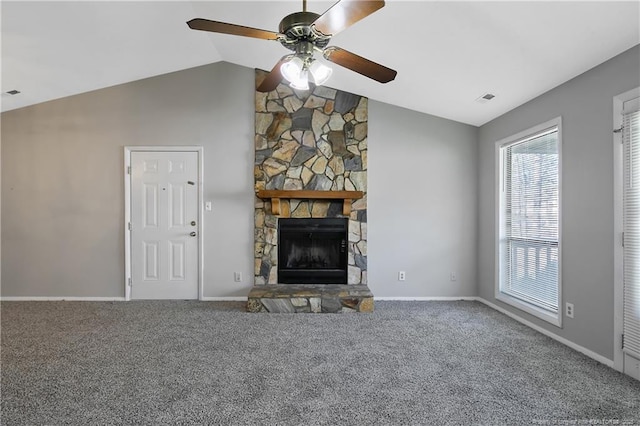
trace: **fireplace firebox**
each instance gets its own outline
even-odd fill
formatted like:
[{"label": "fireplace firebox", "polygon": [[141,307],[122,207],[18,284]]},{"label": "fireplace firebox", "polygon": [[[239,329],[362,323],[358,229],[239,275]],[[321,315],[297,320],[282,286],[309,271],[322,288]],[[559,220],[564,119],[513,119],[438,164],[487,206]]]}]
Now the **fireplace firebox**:
[{"label": "fireplace firebox", "polygon": [[348,218],[280,218],[278,222],[278,282],[282,284],[347,284],[347,275],[348,253],[347,245],[348,237]]}]

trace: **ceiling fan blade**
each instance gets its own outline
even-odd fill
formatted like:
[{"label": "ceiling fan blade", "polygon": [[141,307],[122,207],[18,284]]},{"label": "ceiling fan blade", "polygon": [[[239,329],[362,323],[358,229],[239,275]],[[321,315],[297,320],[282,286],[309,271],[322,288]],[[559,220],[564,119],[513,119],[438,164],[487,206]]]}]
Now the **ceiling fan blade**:
[{"label": "ceiling fan blade", "polygon": [[279,33],[248,27],[232,24],[199,18],[195,18],[187,22],[187,24],[191,29],[234,35],[270,40],[277,40],[280,35]]},{"label": "ceiling fan blade", "polygon": [[395,79],[398,72],[338,47],[332,46],[324,50],[323,55],[327,60],[342,66],[381,83],[386,83]]},{"label": "ceiling fan blade", "polygon": [[282,75],[280,69],[281,65],[287,60],[287,55],[281,59],[276,64],[271,71],[265,78],[257,88],[256,90],[260,92],[269,92],[276,89],[278,85],[282,80]]},{"label": "ceiling fan blade", "polygon": [[334,35],[352,25],[383,7],[385,4],[384,0],[367,1],[351,0],[343,0],[336,3],[323,14],[315,20],[312,24],[316,30],[327,36]]}]

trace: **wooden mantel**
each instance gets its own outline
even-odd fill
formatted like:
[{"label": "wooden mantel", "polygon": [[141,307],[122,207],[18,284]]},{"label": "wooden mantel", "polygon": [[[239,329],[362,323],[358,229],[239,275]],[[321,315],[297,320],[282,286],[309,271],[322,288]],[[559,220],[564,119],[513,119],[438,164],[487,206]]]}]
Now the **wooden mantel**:
[{"label": "wooden mantel", "polygon": [[311,199],[315,200],[324,199],[328,199],[333,200],[338,199],[343,200],[343,215],[349,216],[351,212],[351,206],[352,200],[363,198],[363,191],[327,191],[305,190],[259,190],[256,195],[262,199],[271,199],[272,214],[277,215],[281,215],[280,206],[280,199]]}]

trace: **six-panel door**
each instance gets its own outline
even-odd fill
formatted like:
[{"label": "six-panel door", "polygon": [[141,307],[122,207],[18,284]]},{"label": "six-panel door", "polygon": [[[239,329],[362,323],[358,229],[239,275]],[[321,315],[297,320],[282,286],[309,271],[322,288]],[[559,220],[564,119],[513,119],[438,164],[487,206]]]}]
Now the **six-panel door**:
[{"label": "six-panel door", "polygon": [[131,264],[132,277],[131,296],[134,299],[198,299],[198,294],[198,189],[198,152],[151,152],[133,151],[131,155]]}]

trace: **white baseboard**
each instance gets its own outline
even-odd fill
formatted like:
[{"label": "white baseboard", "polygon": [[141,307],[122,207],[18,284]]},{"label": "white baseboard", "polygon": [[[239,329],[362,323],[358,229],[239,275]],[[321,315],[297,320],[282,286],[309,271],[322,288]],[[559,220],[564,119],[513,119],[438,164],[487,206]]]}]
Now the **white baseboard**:
[{"label": "white baseboard", "polygon": [[421,297],[417,296],[413,297],[378,297],[374,296],[374,301],[462,301],[475,301],[478,299],[475,297],[463,297],[459,296],[455,297]]},{"label": "white baseboard", "polygon": [[0,297],[0,301],[125,301],[125,297]]},{"label": "white baseboard", "polygon": [[204,301],[242,301],[246,302],[249,298],[245,296],[232,296],[230,297],[203,297],[199,300]]},{"label": "white baseboard", "polygon": [[557,335],[533,323],[522,318],[511,312],[480,297],[477,297],[476,300],[484,304],[493,309],[498,311],[523,324],[557,341],[591,358],[609,367],[614,368],[614,361],[600,355],[567,339]]}]

